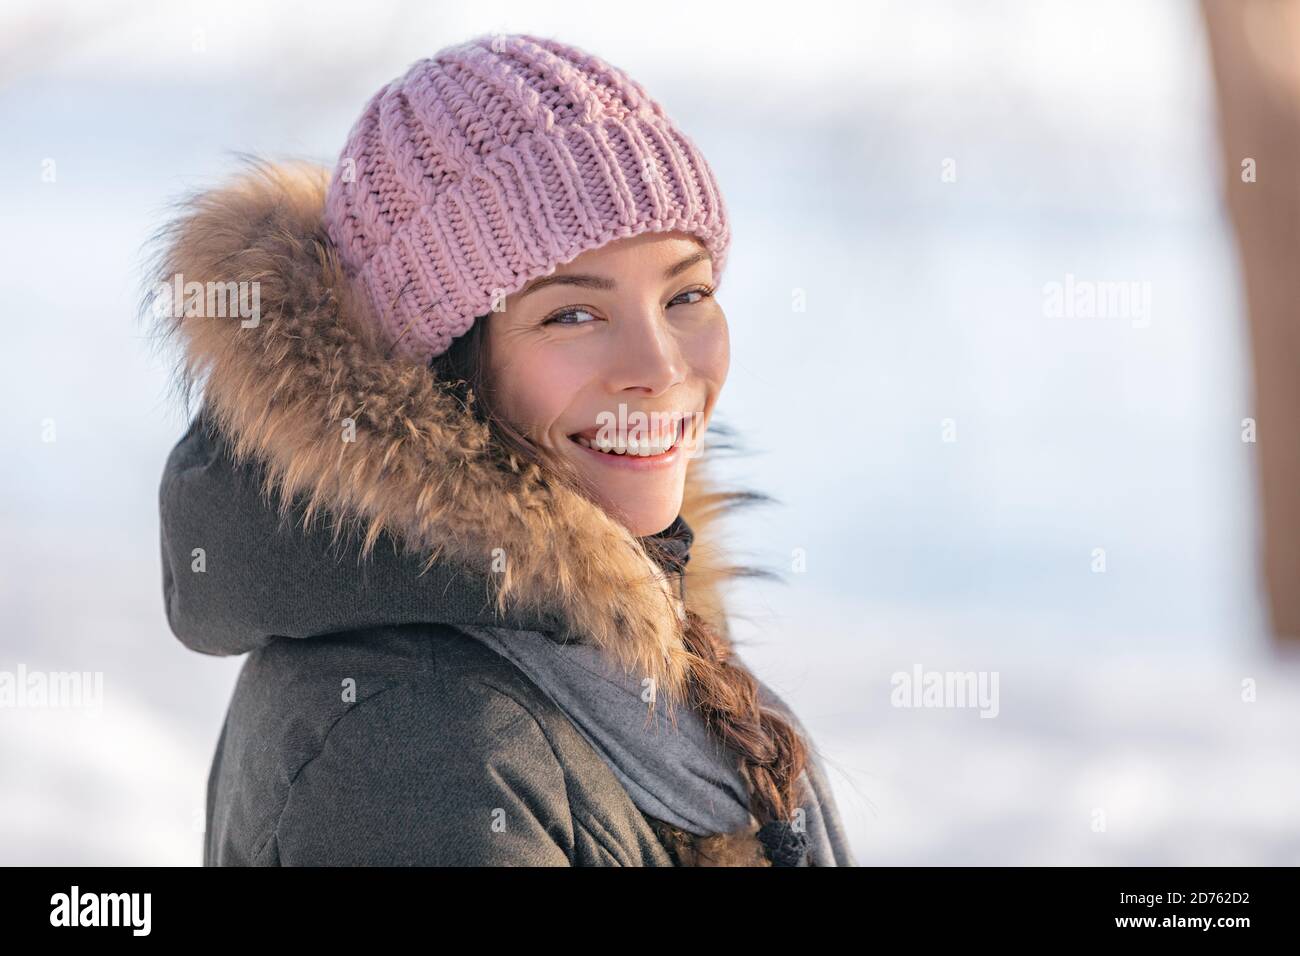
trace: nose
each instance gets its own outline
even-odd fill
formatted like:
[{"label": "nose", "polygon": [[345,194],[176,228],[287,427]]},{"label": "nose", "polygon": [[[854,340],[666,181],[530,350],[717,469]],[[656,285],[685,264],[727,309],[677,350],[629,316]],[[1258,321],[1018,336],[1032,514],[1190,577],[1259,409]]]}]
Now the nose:
[{"label": "nose", "polygon": [[652,307],[626,319],[621,324],[621,332],[616,341],[617,355],[611,383],[616,392],[638,391],[651,396],[661,395],[686,380],[687,362],[680,342],[671,325],[671,320],[657,307]]}]

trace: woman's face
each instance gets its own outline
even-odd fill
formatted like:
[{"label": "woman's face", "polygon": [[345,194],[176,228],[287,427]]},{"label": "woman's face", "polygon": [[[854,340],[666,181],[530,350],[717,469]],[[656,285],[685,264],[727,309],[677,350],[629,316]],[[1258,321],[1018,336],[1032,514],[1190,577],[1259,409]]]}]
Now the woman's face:
[{"label": "woman's face", "polygon": [[703,435],[729,368],[729,336],[724,312],[712,294],[712,262],[701,243],[682,233],[646,233],[589,250],[505,299],[504,310],[488,316],[489,375],[498,412],[537,444],[567,459],[589,482],[602,506],[638,537],[656,533],[670,525],[680,511],[688,463],[699,454]]}]

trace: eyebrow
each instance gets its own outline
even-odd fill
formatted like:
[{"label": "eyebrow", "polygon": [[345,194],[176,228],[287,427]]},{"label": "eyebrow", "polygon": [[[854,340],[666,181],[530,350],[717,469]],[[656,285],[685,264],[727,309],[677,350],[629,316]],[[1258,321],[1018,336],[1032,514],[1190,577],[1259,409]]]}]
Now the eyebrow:
[{"label": "eyebrow", "polygon": [[[553,285],[571,285],[580,287],[606,291],[615,289],[617,285],[615,281],[605,277],[586,274],[547,275],[535,280],[518,295],[519,300],[538,289]],[[673,278],[701,261],[711,258],[709,251],[701,249],[666,269],[663,276],[665,280]]]}]

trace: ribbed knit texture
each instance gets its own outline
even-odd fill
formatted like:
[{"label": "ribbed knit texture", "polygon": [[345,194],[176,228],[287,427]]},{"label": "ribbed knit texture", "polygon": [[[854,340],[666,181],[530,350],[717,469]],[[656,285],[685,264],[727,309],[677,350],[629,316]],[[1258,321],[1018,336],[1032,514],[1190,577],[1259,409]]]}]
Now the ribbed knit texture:
[{"label": "ribbed knit texture", "polygon": [[394,352],[424,362],[445,351],[479,316],[503,308],[504,297],[587,250],[616,239],[653,231],[681,231],[700,237],[713,257],[713,283],[720,281],[730,241],[725,205],[713,174],[698,150],[636,81],[599,58],[554,40],[525,35],[484,35],[420,61],[373,96],[352,129],[330,183],[326,204],[326,227],[349,276],[361,284]]}]

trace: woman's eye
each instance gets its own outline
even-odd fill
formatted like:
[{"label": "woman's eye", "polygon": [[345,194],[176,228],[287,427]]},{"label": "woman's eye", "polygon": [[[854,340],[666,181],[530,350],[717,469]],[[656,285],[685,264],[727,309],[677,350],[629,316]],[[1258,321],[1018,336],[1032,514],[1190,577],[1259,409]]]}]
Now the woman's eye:
[{"label": "woman's eye", "polygon": [[588,310],[584,308],[569,308],[555,313],[542,322],[543,325],[555,324],[570,325],[588,324],[588,321],[561,321],[571,316],[586,316],[590,317],[591,321],[595,321],[594,315]]},{"label": "woman's eye", "polygon": [[[593,312],[583,307],[569,307],[555,313],[543,320],[542,325],[558,324],[571,326],[589,324],[597,319]],[[669,306],[681,304],[686,305],[695,304],[713,295],[713,289],[705,287],[701,287],[680,293],[669,302]]]},{"label": "woman's eye", "polygon": [[[670,301],[669,305],[678,304],[695,304],[712,295],[714,290],[707,288],[698,288],[683,292]],[[680,302],[685,296],[695,296],[695,298],[685,302]]]}]

